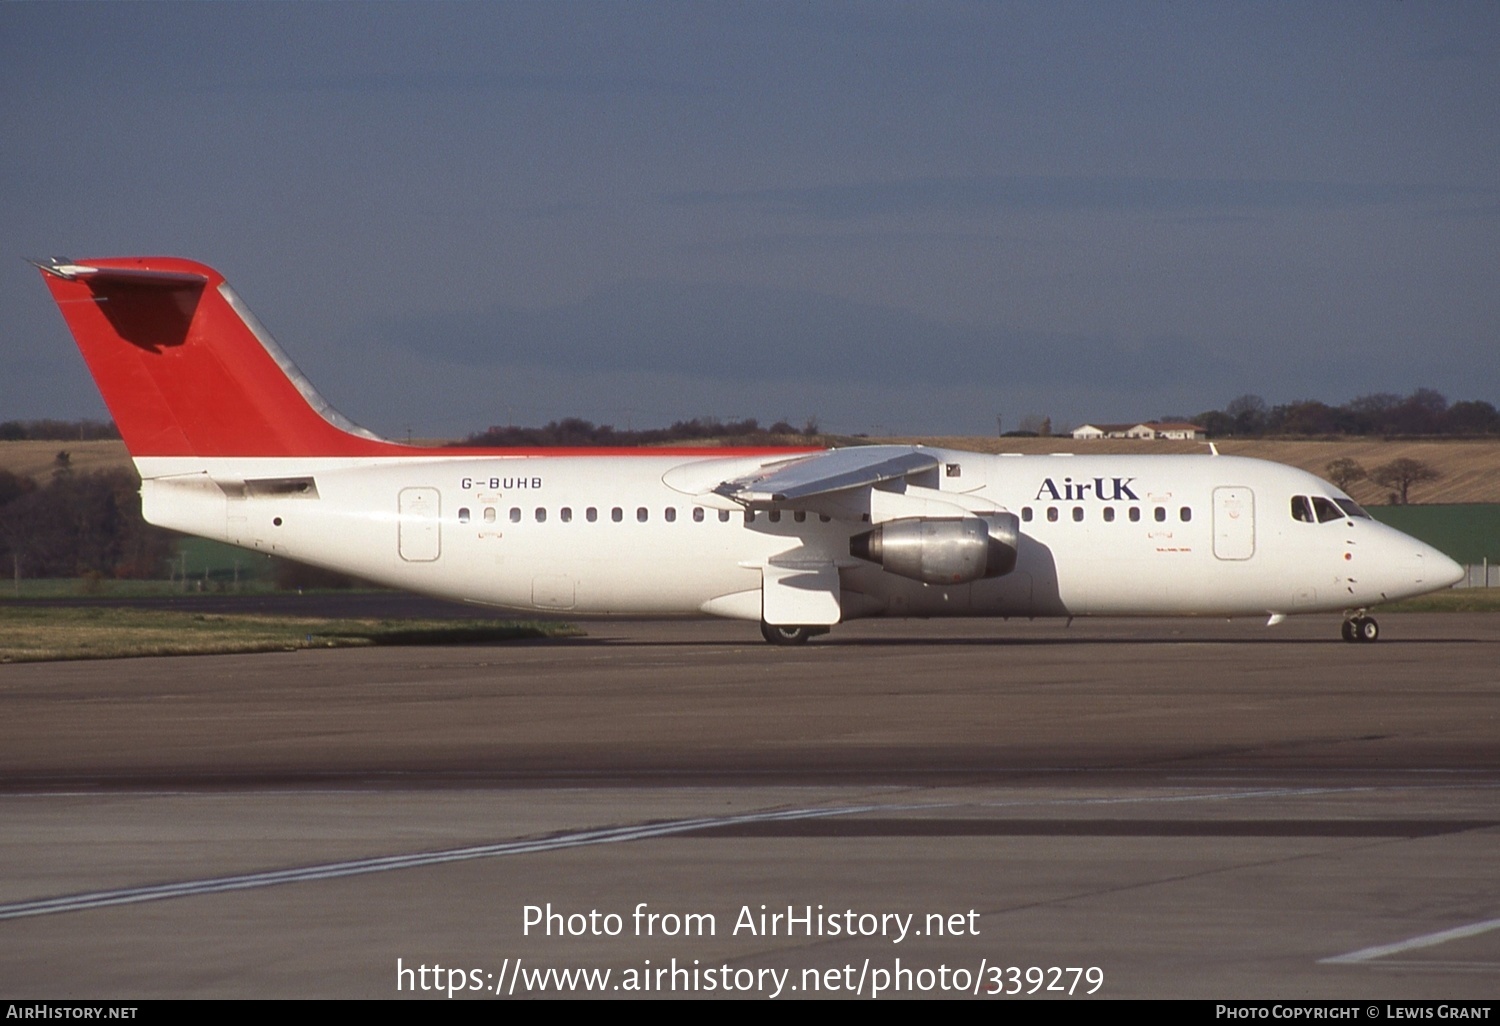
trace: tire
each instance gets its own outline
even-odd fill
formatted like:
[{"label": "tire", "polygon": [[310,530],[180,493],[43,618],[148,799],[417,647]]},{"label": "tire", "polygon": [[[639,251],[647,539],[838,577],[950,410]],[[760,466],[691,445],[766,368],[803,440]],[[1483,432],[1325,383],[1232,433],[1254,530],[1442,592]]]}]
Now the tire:
[{"label": "tire", "polygon": [[1360,640],[1359,635],[1358,621],[1352,617],[1343,621],[1341,629],[1341,636],[1344,641],[1352,643]]},{"label": "tire", "polygon": [[1370,617],[1364,617],[1356,621],[1357,636],[1361,642],[1372,643],[1379,639],[1379,628],[1375,619]]},{"label": "tire", "polygon": [[790,646],[805,644],[815,633],[823,633],[813,628],[801,626],[771,625],[762,621],[761,626],[762,637],[768,642],[777,645]]}]

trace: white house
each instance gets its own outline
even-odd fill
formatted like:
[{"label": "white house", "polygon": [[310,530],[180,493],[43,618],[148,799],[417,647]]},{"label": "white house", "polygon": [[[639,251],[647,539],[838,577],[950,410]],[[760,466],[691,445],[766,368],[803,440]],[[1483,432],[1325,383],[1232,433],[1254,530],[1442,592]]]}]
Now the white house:
[{"label": "white house", "polygon": [[1206,437],[1201,428],[1194,424],[1182,422],[1144,422],[1132,424],[1084,424],[1072,432],[1072,436],[1076,439],[1122,438],[1187,440],[1193,441],[1202,440]]}]

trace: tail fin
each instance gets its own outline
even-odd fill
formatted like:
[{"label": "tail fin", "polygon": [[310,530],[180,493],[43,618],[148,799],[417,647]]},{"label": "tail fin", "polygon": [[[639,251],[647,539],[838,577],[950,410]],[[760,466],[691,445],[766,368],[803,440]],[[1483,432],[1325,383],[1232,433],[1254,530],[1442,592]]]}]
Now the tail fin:
[{"label": "tail fin", "polygon": [[354,456],[396,454],[410,450],[382,439],[344,419],[316,392],[225,282],[223,275],[204,265],[182,259],[149,257],[76,261],[55,259],[37,264],[81,351],[132,456]]}]

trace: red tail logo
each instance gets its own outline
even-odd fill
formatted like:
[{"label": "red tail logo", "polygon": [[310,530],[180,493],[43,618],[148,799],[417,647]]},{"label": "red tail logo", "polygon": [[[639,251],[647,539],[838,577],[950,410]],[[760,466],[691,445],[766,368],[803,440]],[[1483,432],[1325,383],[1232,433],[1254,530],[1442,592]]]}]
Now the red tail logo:
[{"label": "red tail logo", "polygon": [[364,456],[409,453],[411,449],[382,440],[345,420],[322,399],[239,300],[219,273],[205,265],[177,258],[115,258],[72,262],[59,260],[37,263],[133,456]]}]

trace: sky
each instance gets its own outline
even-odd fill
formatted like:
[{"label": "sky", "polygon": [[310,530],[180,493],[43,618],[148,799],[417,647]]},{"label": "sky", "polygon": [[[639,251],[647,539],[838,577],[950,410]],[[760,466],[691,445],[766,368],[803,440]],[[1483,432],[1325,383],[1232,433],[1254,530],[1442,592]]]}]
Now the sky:
[{"label": "sky", "polygon": [[1500,3],[1310,2],[637,3],[0,3],[0,420],[108,416],[38,275],[22,258],[173,254],[216,266],[323,394],[351,419],[388,436],[443,437],[570,416],[639,429],[697,416],[807,422],[844,434],[992,434],[1044,415],[1060,426],[1194,414],[1254,393],[1273,403],[1435,388],[1450,398],[1500,402]]}]

